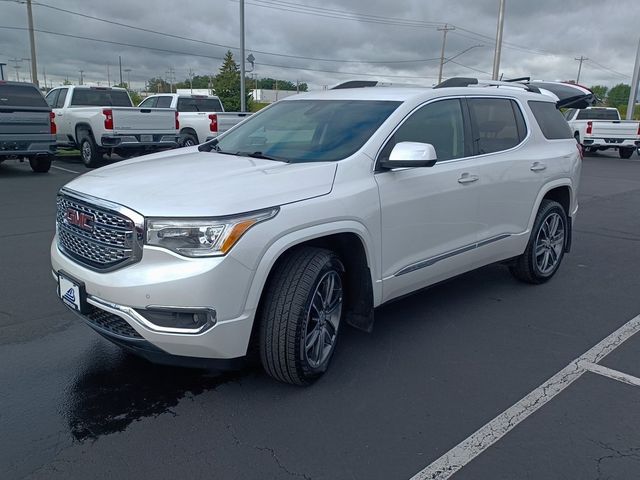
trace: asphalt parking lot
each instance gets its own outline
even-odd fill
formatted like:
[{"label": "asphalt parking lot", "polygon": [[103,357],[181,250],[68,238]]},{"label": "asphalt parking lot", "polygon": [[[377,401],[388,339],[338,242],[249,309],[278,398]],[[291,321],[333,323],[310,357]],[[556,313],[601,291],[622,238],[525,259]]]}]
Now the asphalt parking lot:
[{"label": "asphalt parking lot", "polygon": [[615,153],[589,155],[584,161],[572,251],[551,283],[535,287],[516,282],[503,266],[490,266],[379,308],[373,334],[345,329],[328,374],[308,389],[275,383],[258,368],[222,373],[154,366],[120,351],[77,320],[57,300],[47,251],[54,232],[55,191],[86,168],[74,157],[57,161],[49,174],[33,175],[27,163],[4,162],[0,170],[0,478],[13,479],[128,478],[375,479],[446,478],[452,471],[454,479],[631,479],[640,477],[640,337],[640,193],[640,157],[620,161]]}]

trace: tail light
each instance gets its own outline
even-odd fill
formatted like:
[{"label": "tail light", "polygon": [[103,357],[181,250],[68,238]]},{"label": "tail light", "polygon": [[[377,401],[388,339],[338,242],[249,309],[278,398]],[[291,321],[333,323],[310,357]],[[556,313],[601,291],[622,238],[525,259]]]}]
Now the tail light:
[{"label": "tail light", "polygon": [[592,134],[593,122],[591,121],[587,121],[587,126],[585,134],[590,135]]},{"label": "tail light", "polygon": [[176,110],[175,115],[175,129],[178,130],[180,129],[179,116],[179,114]]},{"label": "tail light", "polygon": [[209,128],[211,132],[217,133],[218,129],[217,114],[211,114],[207,117],[210,119],[210,123]]},{"label": "tail light", "polygon": [[638,125],[637,135],[639,135],[640,137],[640,122]]},{"label": "tail light", "polygon": [[55,114],[54,112],[50,112],[50,133],[54,135],[57,133],[57,127],[55,123]]},{"label": "tail light", "polygon": [[108,130],[113,130],[114,125],[113,120],[113,114],[111,109],[103,109],[102,113],[105,117],[104,124],[104,128]]}]

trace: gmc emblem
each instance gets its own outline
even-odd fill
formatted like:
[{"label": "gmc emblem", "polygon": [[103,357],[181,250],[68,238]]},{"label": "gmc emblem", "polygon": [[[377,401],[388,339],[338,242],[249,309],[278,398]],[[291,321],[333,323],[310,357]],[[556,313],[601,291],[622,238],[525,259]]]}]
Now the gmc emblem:
[{"label": "gmc emblem", "polygon": [[68,224],[73,225],[81,229],[89,231],[93,231],[94,218],[92,215],[76,210],[72,208],[67,208],[66,213],[66,220]]}]

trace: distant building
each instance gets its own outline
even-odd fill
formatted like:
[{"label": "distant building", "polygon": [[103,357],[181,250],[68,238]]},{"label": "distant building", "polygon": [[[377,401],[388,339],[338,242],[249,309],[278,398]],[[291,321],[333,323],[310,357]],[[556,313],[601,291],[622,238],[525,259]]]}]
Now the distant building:
[{"label": "distant building", "polygon": [[215,95],[214,91],[211,89],[192,89],[186,88],[188,89],[178,89],[177,88],[176,93],[182,95]]},{"label": "distant building", "polygon": [[261,103],[273,103],[277,101],[292,95],[296,95],[298,93],[295,91],[281,90],[259,89],[251,89],[251,97],[253,101]]}]

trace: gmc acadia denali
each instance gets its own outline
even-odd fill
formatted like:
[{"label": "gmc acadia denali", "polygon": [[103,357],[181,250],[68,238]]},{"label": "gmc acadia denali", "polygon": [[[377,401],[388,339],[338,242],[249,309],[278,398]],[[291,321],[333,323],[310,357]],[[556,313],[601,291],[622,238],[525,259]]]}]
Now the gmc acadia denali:
[{"label": "gmc acadia denali", "polygon": [[370,331],[376,307],[395,298],[487,264],[504,261],[518,280],[542,284],[554,275],[571,243],[572,223],[578,209],[576,193],[581,165],[581,150],[557,106],[585,107],[594,96],[570,85],[496,82],[480,83],[475,79],[451,79],[435,88],[342,88],[290,97],[268,107],[210,142],[121,162],[80,176],[61,189],[57,201],[57,231],[51,247],[53,273],[61,300],[102,336],[152,361],[193,364],[208,358],[224,363],[246,356],[251,346],[258,348],[264,369],[278,380],[300,385],[309,384],[328,368],[343,322]]}]

